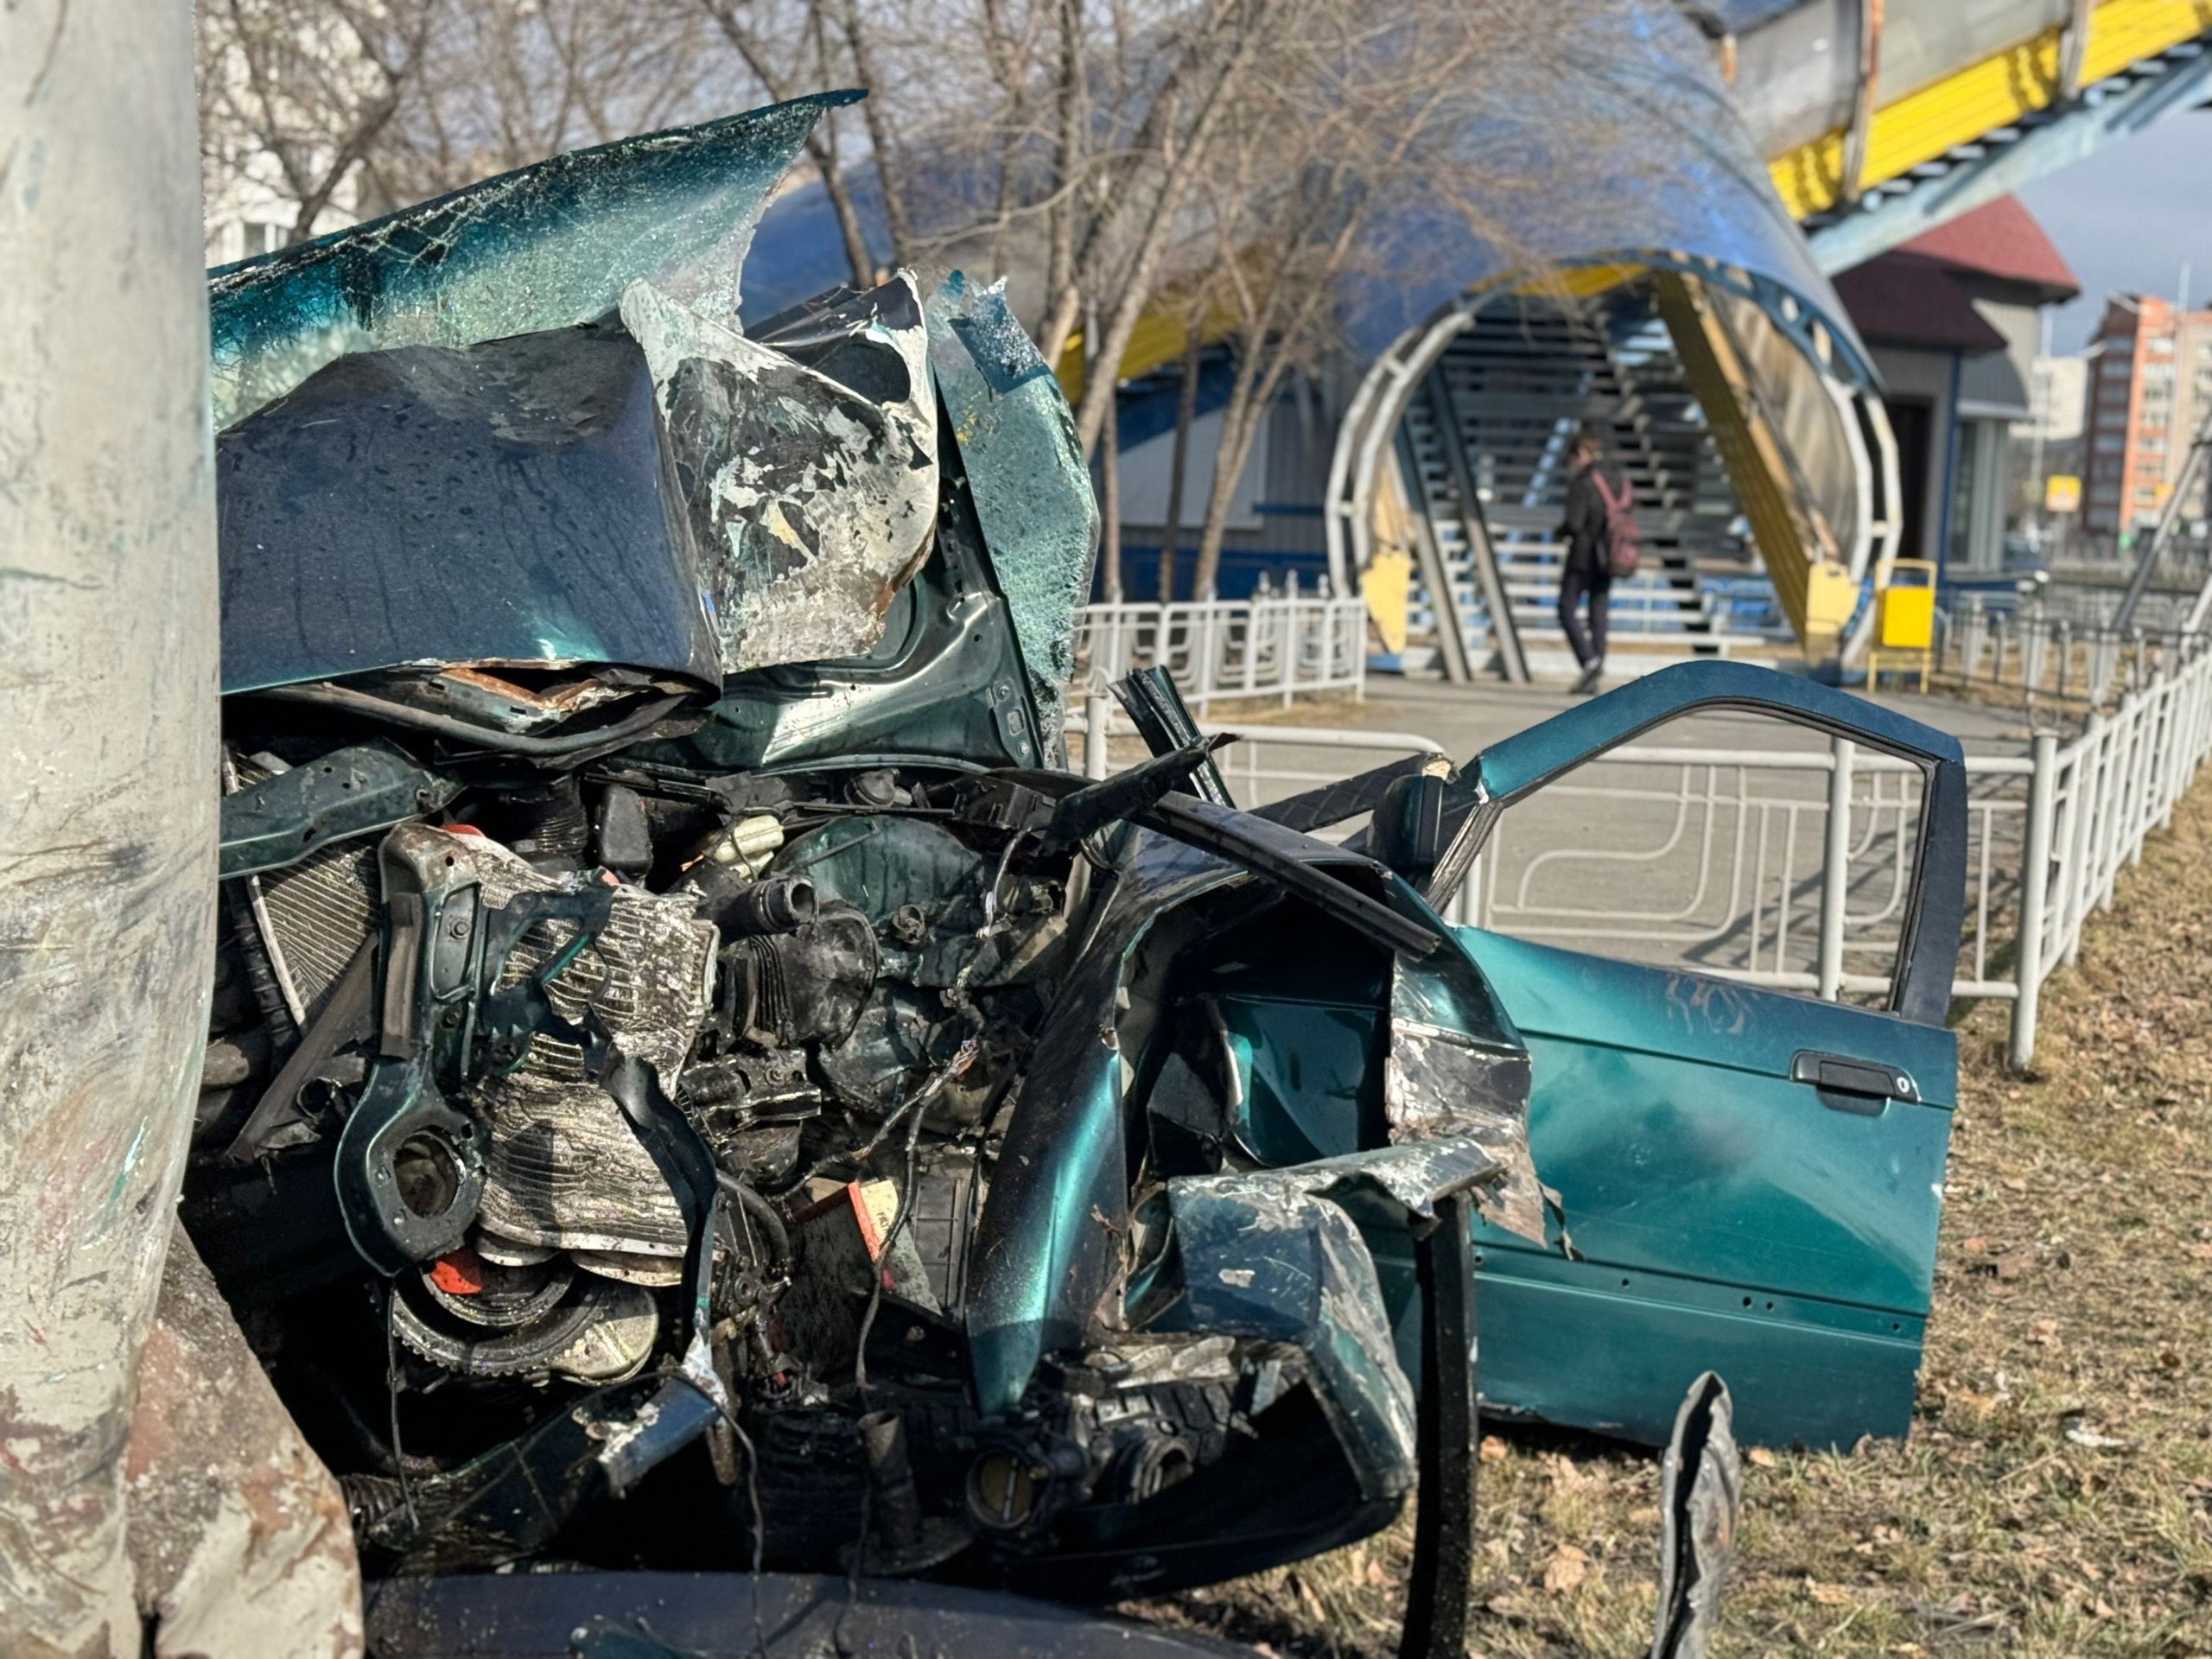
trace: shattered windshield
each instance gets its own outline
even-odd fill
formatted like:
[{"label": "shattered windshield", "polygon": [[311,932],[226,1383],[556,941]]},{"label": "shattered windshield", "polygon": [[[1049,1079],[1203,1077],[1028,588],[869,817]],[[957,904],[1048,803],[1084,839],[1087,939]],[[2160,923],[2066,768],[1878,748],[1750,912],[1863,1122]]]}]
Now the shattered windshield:
[{"label": "shattered windshield", "polygon": [[647,279],[687,305],[735,318],[741,269],[758,218],[823,111],[858,96],[838,92],[566,155],[213,274],[210,284],[213,422],[219,431],[293,388],[342,354],[411,345],[462,346],[501,337],[594,321],[613,311],[629,282]]},{"label": "shattered windshield", "polygon": [[972,498],[1047,731],[1057,730],[1063,688],[1073,674],[1075,619],[1090,592],[1100,528],[1096,503],[1065,400],[1046,363],[1006,302],[1002,283],[980,288],[955,271],[936,295],[929,309],[931,356],[967,473]]}]

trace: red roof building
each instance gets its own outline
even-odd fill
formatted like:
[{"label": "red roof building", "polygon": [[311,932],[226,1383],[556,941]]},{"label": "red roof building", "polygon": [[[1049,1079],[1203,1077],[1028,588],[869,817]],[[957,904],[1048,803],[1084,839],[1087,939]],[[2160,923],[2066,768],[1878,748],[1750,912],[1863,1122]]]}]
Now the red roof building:
[{"label": "red roof building", "polygon": [[1836,289],[1875,359],[1897,447],[1904,524],[1898,554],[1936,562],[1948,580],[1998,575],[2003,567],[2006,493],[2007,454],[2012,424],[2029,420],[2042,308],[2075,297],[2081,285],[2042,227],[2009,195],[1961,215],[1835,278]]},{"label": "red roof building", "polygon": [[1931,259],[1955,269],[2037,289],[2043,303],[2062,302],[2080,294],[2080,283],[2040,226],[2016,198],[2007,195],[1963,214],[1902,245],[1895,252]]}]

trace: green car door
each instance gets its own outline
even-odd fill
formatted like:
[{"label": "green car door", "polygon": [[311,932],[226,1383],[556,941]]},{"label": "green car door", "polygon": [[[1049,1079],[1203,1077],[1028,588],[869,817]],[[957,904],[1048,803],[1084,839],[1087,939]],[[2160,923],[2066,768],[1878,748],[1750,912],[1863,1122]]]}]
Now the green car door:
[{"label": "green car door", "polygon": [[1572,1256],[1478,1224],[1479,1380],[1486,1408],[1662,1444],[1685,1389],[1702,1370],[1717,1370],[1731,1385],[1739,1436],[1751,1442],[1849,1445],[1861,1434],[1902,1435],[1908,1427],[1926,1316],[1955,1078],[1955,1046],[1949,1032],[1898,1017],[1466,930],[1460,933],[1531,1051],[1530,1153],[1541,1179],[1558,1192]]},{"label": "green car door", "polygon": [[1463,775],[1452,842],[1428,887],[1440,908],[1504,808],[1628,739],[1684,713],[1716,708],[1750,709],[1813,727],[1913,762],[1923,771],[1923,809],[1890,1006],[1872,1010],[1464,929],[1463,939],[1532,1052],[1529,1148],[1541,1178],[1558,1192],[1560,1219],[1551,1249],[1478,1226],[1478,1376],[1486,1408],[1662,1444],[1687,1386],[1702,1370],[1718,1370],[1735,1394],[1738,1433],[1751,1442],[1840,1445],[1907,1430],[1929,1296],[1956,1071],[1955,1040],[1943,1025],[1958,948],[1965,857],[1964,764],[1956,740],[1853,696],[1746,665],[1702,662],[1663,671],[1491,747]]}]

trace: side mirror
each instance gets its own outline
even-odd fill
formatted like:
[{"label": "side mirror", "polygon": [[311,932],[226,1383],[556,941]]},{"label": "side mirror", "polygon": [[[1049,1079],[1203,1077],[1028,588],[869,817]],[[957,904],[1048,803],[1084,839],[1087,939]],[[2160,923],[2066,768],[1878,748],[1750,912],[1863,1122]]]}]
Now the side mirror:
[{"label": "side mirror", "polygon": [[1388,786],[1374,812],[1367,851],[1417,888],[1424,887],[1443,854],[1446,840],[1445,826],[1446,785],[1444,776],[1425,772],[1398,778]]}]

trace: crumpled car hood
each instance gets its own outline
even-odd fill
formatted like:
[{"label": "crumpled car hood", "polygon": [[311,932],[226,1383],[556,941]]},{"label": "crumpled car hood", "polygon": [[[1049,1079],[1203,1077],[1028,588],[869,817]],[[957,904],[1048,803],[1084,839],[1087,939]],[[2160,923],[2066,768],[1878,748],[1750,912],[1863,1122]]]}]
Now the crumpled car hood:
[{"label": "crumpled car hood", "polygon": [[[830,97],[556,159],[215,276],[212,280],[226,694],[427,665],[608,666],[681,677],[753,704],[791,690],[724,682],[798,664],[824,670],[804,690],[818,718],[846,692],[879,721],[908,679],[907,713],[982,690],[995,711],[980,745],[947,731],[934,746],[985,764],[1029,763],[1057,751],[1061,696],[1097,541],[1097,512],[1058,388],[997,289],[953,277],[925,302],[908,272],[864,296],[841,292],[741,332],[737,278],[759,208]],[[929,610],[963,609],[969,647],[923,641],[895,601],[939,552]],[[760,710],[725,708],[726,724],[757,728]],[[956,653],[979,659],[963,675],[945,672]]]}]

